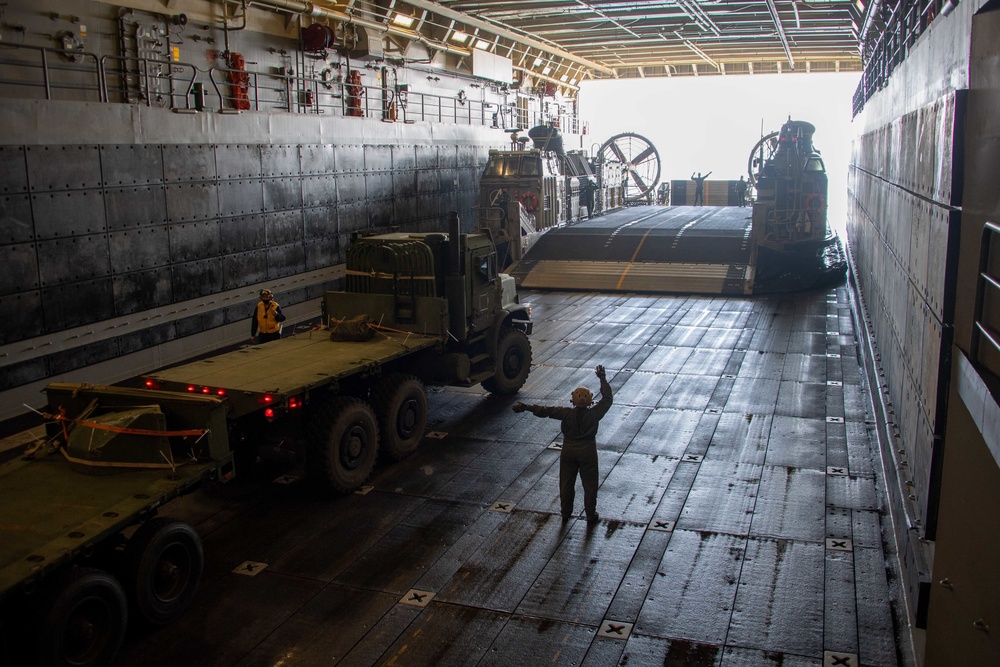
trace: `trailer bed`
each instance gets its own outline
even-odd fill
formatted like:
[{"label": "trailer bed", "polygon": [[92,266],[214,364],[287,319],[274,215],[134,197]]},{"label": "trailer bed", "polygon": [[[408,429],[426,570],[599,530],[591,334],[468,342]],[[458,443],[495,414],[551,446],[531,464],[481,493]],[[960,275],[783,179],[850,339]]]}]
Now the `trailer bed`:
[{"label": "trailer bed", "polygon": [[0,465],[0,506],[3,510],[3,518],[0,522],[0,599],[21,582],[28,582],[45,571],[72,559],[77,554],[138,520],[141,515],[165,503],[214,474],[220,462],[210,461],[182,465],[175,470],[128,470],[97,476],[76,470],[58,451],[33,460],[18,459]]},{"label": "trailer bed", "polygon": [[439,337],[416,334],[389,332],[377,332],[373,338],[364,342],[336,342],[329,339],[329,332],[323,330],[292,336],[275,341],[247,347],[221,355],[156,372],[146,376],[162,384],[179,388],[183,385],[195,386],[197,391],[207,388],[210,392],[220,388],[231,391],[287,396],[328,384],[331,379],[344,378],[364,371],[372,365],[386,362],[438,344]]}]

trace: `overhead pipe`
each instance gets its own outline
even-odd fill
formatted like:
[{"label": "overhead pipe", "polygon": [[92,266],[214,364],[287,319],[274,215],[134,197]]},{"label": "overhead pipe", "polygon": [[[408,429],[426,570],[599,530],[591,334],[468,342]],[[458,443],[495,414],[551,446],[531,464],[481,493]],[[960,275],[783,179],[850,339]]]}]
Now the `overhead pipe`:
[{"label": "overhead pipe", "polygon": [[470,50],[436,42],[415,31],[392,25],[388,25],[362,18],[330,8],[322,7],[310,2],[302,2],[298,0],[251,0],[250,5],[262,6],[316,19],[324,19],[357,25],[381,32],[403,37],[423,44],[431,49],[462,57],[468,57],[472,54]]},{"label": "overhead pipe", "polygon": [[781,42],[789,64],[792,69],[796,67],[790,50],[790,46],[775,5],[773,0],[766,0],[767,6],[777,30]]},{"label": "overhead pipe", "polygon": [[539,40],[524,36],[508,28],[446,7],[438,3],[427,0],[403,0],[407,4],[425,10],[443,17],[461,22],[472,27],[478,27],[492,34],[496,34],[524,45],[533,47],[561,57],[565,59],[606,74],[613,74],[613,70],[608,67],[575,55],[552,44],[547,44]]}]

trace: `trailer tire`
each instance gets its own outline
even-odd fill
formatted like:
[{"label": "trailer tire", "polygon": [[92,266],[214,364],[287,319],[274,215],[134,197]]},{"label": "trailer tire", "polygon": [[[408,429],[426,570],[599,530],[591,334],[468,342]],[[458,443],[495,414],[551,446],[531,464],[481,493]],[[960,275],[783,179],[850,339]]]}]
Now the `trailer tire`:
[{"label": "trailer tire", "polygon": [[140,526],[127,545],[125,551],[125,561],[128,578],[129,595],[133,610],[151,625],[164,625],[176,619],[190,606],[195,597],[204,567],[204,558],[202,544],[196,530],[189,524],[164,517],[156,517]]},{"label": "trailer tire", "polygon": [[360,399],[349,397],[336,397],[321,409],[314,424],[314,435],[309,444],[307,465],[308,472],[321,480],[340,493],[350,493],[362,486],[369,478],[374,468],[378,453],[378,428],[375,416],[369,405]]},{"label": "trailer tire", "polygon": [[128,617],[128,606],[125,592],[117,579],[109,573],[99,569],[75,567],[54,580],[44,603],[45,607],[38,625],[38,657],[41,665],[86,667],[109,664],[118,652],[125,636]]},{"label": "trailer tire", "polygon": [[374,403],[379,425],[382,451],[391,460],[398,461],[412,454],[417,448],[424,435],[428,420],[428,410],[427,397],[423,385],[417,377],[408,374],[396,373],[381,379],[374,389]]},{"label": "trailer tire", "polygon": [[496,368],[494,376],[482,382],[482,386],[488,391],[495,394],[506,395],[515,394],[525,383],[530,371],[532,355],[530,341],[522,331],[505,326],[501,331],[497,347],[496,362]]}]

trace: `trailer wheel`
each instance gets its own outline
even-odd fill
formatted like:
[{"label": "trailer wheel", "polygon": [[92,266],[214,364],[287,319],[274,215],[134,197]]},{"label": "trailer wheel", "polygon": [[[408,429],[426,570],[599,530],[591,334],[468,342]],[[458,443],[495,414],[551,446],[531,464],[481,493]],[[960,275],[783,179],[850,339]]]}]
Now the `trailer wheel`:
[{"label": "trailer wheel", "polygon": [[489,392],[504,395],[514,394],[524,385],[530,371],[531,359],[531,349],[530,342],[524,332],[506,327],[501,330],[497,348],[497,361],[495,375],[482,382],[482,386]]},{"label": "trailer wheel", "polygon": [[109,664],[120,648],[125,635],[127,623],[127,602],[125,592],[116,578],[107,572],[91,568],[73,568],[54,581],[38,629],[39,658],[42,665],[86,667]]},{"label": "trailer wheel", "polygon": [[176,619],[190,606],[195,597],[204,566],[204,559],[201,541],[195,529],[189,524],[163,517],[157,517],[146,522],[136,532],[125,549],[125,562],[129,577],[128,581],[131,604],[142,618],[154,625],[164,625]]},{"label": "trailer wheel", "polygon": [[382,379],[376,386],[374,392],[374,402],[380,430],[382,450],[391,460],[398,461],[410,455],[417,449],[426,429],[428,418],[427,397],[422,383],[414,376],[406,374],[394,374]]},{"label": "trailer wheel", "polygon": [[378,452],[378,429],[374,413],[366,402],[350,397],[338,397],[331,400],[319,413],[315,425],[316,433],[309,447],[309,459],[307,463],[310,473],[320,478],[336,491],[346,493],[354,491],[367,481],[374,468]]}]

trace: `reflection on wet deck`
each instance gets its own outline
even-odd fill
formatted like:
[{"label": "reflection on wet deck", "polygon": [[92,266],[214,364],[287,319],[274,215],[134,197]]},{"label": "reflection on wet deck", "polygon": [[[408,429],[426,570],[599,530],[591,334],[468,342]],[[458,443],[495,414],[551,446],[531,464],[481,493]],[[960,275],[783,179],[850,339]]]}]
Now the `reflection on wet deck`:
[{"label": "reflection on wet deck", "polygon": [[[575,385],[598,386],[592,368],[603,363],[615,392],[615,404],[600,428],[600,524],[560,520],[557,491],[559,423],[510,411],[514,399],[493,398],[479,389],[431,389],[431,429],[448,434],[442,439],[425,439],[414,458],[377,469],[370,492],[332,499],[318,497],[302,483],[273,484],[270,478],[294,470],[295,460],[277,457],[273,470],[185,498],[169,512],[194,521],[204,538],[208,570],[196,603],[181,619],[166,628],[132,631],[117,664],[362,665],[898,665],[889,579],[880,528],[882,500],[865,423],[866,396],[858,366],[847,286],[830,291],[770,298],[677,297],[527,292],[521,297],[535,308],[534,368],[519,398],[534,403],[565,404]],[[266,564],[253,578],[232,573],[245,560]]]}]

